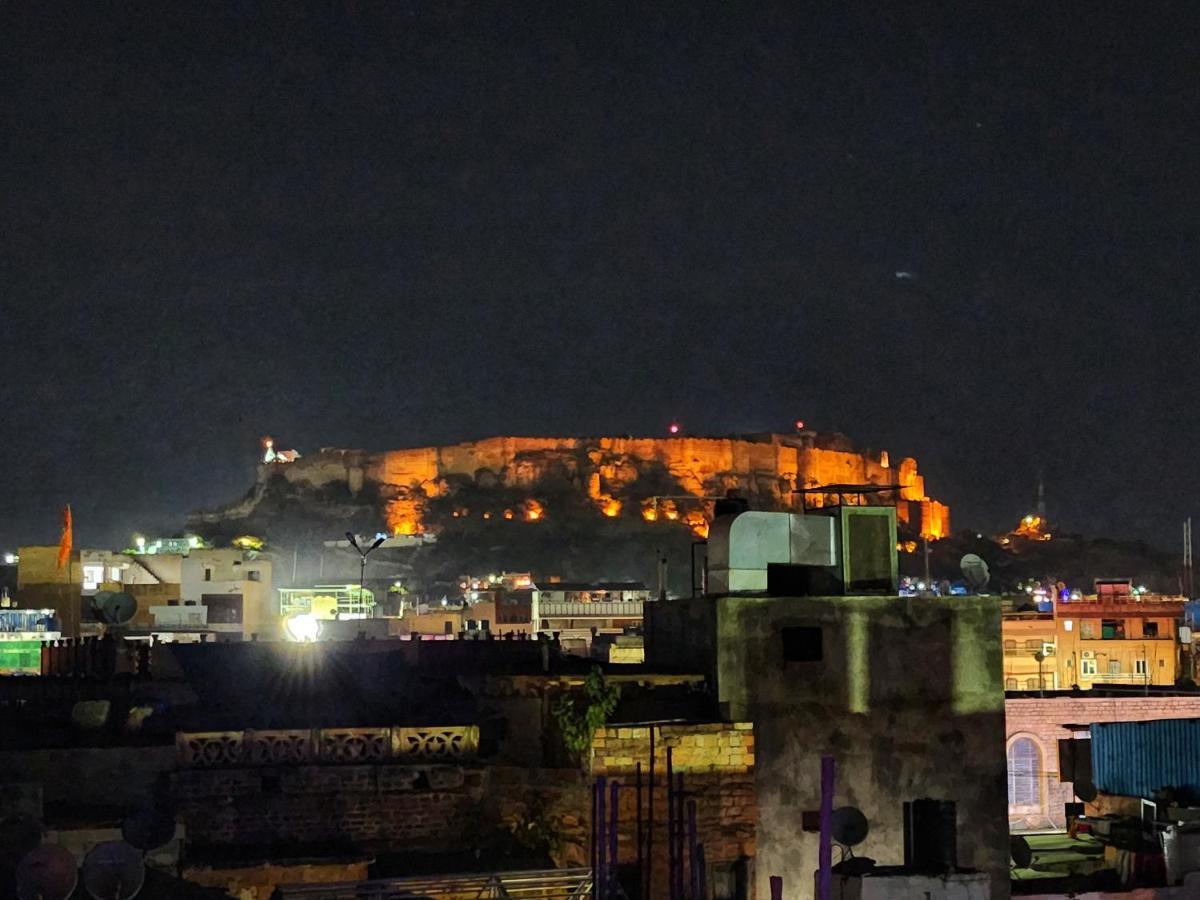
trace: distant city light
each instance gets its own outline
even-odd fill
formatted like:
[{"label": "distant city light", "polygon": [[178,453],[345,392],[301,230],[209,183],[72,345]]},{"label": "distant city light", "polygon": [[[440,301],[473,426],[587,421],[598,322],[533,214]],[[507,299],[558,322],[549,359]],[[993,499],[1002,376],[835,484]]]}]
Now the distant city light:
[{"label": "distant city light", "polygon": [[136,548],[140,551],[145,549],[146,543],[146,538],[141,535],[134,535],[134,543]]},{"label": "distant city light", "polygon": [[679,433],[681,426],[676,422],[672,422],[669,426],[668,430],[670,434],[674,435]]},{"label": "distant city light", "polygon": [[4,561],[6,565],[13,565],[18,562],[19,558],[16,554],[10,552],[4,554]]}]

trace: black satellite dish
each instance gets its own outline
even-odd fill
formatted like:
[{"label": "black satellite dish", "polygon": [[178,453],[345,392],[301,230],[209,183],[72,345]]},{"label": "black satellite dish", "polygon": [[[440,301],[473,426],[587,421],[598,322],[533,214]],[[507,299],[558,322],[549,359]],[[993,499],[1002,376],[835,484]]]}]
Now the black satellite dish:
[{"label": "black satellite dish", "polygon": [[36,848],[25,856],[18,865],[16,873],[17,897],[21,900],[66,900],[74,891],[78,882],[78,871],[74,856],[67,850],[57,845],[45,844]]},{"label": "black satellite dish", "polygon": [[168,810],[155,807],[145,807],[122,821],[122,836],[125,842],[140,851],[152,851],[167,844],[174,838],[176,827],[174,815]]},{"label": "black satellite dish", "polygon": [[865,815],[857,808],[850,806],[833,809],[831,821],[831,833],[834,841],[845,847],[852,847],[863,842],[869,833],[869,824]]},{"label": "black satellite dish", "polygon": [[1092,802],[1097,798],[1098,791],[1094,783],[1089,780],[1082,780],[1074,783],[1074,794],[1081,800],[1085,802]]},{"label": "black satellite dish", "polygon": [[963,556],[960,561],[960,569],[965,579],[973,592],[978,592],[988,585],[990,577],[990,572],[986,562],[976,554],[968,553]]},{"label": "black satellite dish", "polygon": [[109,626],[119,626],[127,624],[136,614],[138,606],[135,598],[128,593],[101,591],[92,596],[92,607],[98,621]]},{"label": "black satellite dish", "polygon": [[1033,860],[1033,856],[1031,848],[1028,842],[1025,838],[1018,836],[1014,836],[1010,838],[1010,853],[1012,861],[1017,868],[1029,868]]},{"label": "black satellite dish", "polygon": [[82,869],[82,878],[85,889],[96,900],[130,900],[141,891],[145,878],[145,866],[141,852],[122,841],[111,841],[98,844],[87,854]]}]

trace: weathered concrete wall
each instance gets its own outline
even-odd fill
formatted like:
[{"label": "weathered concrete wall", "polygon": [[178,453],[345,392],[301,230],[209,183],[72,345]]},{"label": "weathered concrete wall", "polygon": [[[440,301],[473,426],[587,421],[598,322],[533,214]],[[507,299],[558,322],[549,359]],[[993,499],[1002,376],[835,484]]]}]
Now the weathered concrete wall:
[{"label": "weathered concrete wall", "polygon": [[1069,726],[1122,721],[1147,721],[1163,719],[1200,718],[1200,696],[1142,696],[1131,694],[1119,697],[1063,696],[1007,698],[1006,703],[1006,748],[1022,737],[1031,740],[1039,753],[1038,802],[1033,808],[1009,806],[1009,824],[1012,831],[1030,831],[1066,827],[1064,804],[1074,801],[1073,784],[1059,781],[1060,771],[1058,741],[1072,737],[1074,731]]},{"label": "weathered concrete wall", "polygon": [[[859,851],[889,865],[903,862],[902,802],[925,797],[957,802],[959,865],[989,872],[995,897],[1008,897],[1004,724],[998,608],[974,597],[933,600],[868,597],[802,598],[723,597],[689,602],[717,605],[717,688],[731,718],[755,723],[759,817],[756,873],[759,896],[767,896],[769,875],[782,875],[789,897],[811,897],[818,836],[801,831],[801,812],[820,808],[820,756],[832,754],[838,767],[835,805],[857,805],[871,822],[871,834]],[[821,660],[785,661],[782,629],[792,627],[821,628]]]}]

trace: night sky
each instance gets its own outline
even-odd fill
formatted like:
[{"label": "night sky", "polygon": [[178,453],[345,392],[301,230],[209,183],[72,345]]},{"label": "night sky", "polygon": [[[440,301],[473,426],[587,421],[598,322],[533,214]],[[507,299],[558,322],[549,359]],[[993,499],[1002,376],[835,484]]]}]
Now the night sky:
[{"label": "night sky", "polygon": [[1039,467],[1057,527],[1177,545],[1180,518],[1199,511],[1196,338],[1198,309],[1200,3],[931,4],[923,11],[844,9],[845,5],[414,2],[71,2],[1,0],[0,30],[0,547],[57,540],[60,507],[73,503],[79,544],[122,546],[132,531],[175,532],[191,509],[236,498],[250,486],[260,434],[307,452],[322,446],[403,447],[501,434],[662,433],[674,417],[692,434],[789,428],[795,419],[918,459],[933,495],[950,502],[956,527],[1008,528],[1032,505]]}]

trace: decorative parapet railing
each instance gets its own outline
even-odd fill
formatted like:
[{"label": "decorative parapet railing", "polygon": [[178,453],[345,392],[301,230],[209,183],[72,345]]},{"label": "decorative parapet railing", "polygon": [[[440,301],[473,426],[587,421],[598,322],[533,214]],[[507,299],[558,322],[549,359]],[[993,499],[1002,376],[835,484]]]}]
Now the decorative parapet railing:
[{"label": "decorative parapet railing", "polygon": [[643,603],[639,601],[597,601],[595,602],[540,602],[537,606],[537,616],[541,618],[562,617],[580,618],[595,617],[622,618],[643,618]]},{"label": "decorative parapet railing", "polygon": [[479,728],[471,726],[340,728],[301,730],[262,730],[180,733],[175,737],[180,766],[191,768],[310,764],[337,764],[403,762],[419,763],[462,760],[476,756],[479,745]]}]

